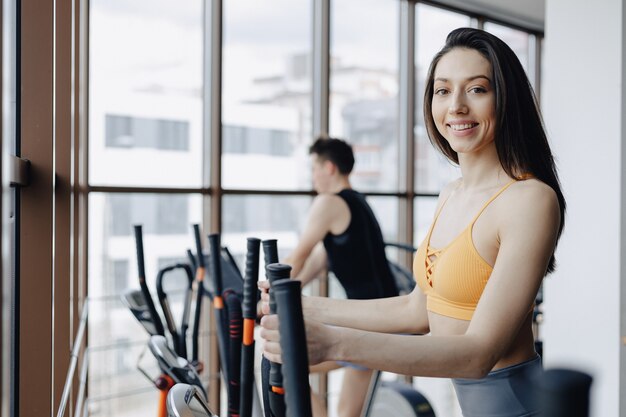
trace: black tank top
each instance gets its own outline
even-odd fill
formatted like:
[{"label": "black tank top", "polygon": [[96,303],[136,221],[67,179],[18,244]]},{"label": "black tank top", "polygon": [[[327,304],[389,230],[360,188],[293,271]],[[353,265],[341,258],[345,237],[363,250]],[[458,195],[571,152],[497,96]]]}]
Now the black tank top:
[{"label": "black tank top", "polygon": [[351,189],[345,189],[336,194],[347,203],[351,214],[351,219],[346,231],[339,235],[327,234],[323,241],[328,257],[330,270],[334,273],[344,288],[349,299],[366,299],[387,297],[399,295],[385,255],[383,237],[378,223],[370,207],[362,194]]}]

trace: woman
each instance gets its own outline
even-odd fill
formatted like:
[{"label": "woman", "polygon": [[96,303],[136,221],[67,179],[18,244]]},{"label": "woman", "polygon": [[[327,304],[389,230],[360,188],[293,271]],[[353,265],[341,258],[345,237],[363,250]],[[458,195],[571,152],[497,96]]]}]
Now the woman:
[{"label": "woman", "polygon": [[[452,378],[465,417],[510,416],[529,416],[537,413],[530,394],[532,377],[542,370],[540,360],[534,349],[532,315],[534,300],[544,276],[556,267],[553,254],[564,223],[565,202],[533,92],[519,60],[506,44],[491,34],[477,29],[462,28],[449,33],[445,47],[434,57],[428,73],[424,103],[426,125],[431,142],[449,159],[460,166],[462,177],[446,186],[441,192],[433,224],[415,257],[414,272],[418,286],[410,295],[377,300],[338,300],[310,297],[303,300],[310,363],[332,360],[348,361],[370,368],[411,375]],[[277,317],[267,316],[262,319],[265,355],[271,360],[281,361]],[[430,334],[426,337],[400,335],[396,333]]]}]

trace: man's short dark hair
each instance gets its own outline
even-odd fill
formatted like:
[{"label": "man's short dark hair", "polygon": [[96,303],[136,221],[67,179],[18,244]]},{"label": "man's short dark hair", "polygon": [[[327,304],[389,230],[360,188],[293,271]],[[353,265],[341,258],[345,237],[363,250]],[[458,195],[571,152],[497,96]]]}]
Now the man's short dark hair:
[{"label": "man's short dark hair", "polygon": [[315,154],[322,160],[327,160],[336,165],[341,174],[347,175],[351,173],[355,162],[352,147],[346,141],[335,138],[322,137],[317,139],[309,148],[309,154]]}]

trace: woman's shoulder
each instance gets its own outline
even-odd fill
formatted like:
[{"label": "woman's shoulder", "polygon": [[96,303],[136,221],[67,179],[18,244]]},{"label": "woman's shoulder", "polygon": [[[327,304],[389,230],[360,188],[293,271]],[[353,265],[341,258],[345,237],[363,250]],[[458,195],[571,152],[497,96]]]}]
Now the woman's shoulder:
[{"label": "woman's shoulder", "polygon": [[547,184],[535,178],[530,178],[518,181],[512,185],[508,191],[502,195],[501,204],[502,212],[506,214],[506,217],[511,218],[511,215],[525,218],[534,219],[538,217],[551,216],[559,216],[559,204],[556,192]]},{"label": "woman's shoulder", "polygon": [[517,181],[511,188],[510,196],[521,203],[526,202],[536,202],[536,199],[545,200],[545,199],[557,201],[557,196],[555,191],[547,184],[535,178],[528,178]]}]

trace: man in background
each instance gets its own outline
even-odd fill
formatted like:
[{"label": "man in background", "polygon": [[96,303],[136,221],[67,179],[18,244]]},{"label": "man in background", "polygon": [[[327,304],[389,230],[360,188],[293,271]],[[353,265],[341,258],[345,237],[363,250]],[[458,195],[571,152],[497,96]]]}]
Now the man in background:
[{"label": "man in background", "polygon": [[[389,297],[399,295],[385,255],[383,237],[378,223],[364,196],[352,189],[349,178],[354,165],[354,155],[351,146],[343,140],[332,138],[320,138],[315,141],[309,150],[312,160],[313,187],[318,194],[313,200],[306,224],[295,249],[284,261],[292,267],[292,278],[300,280],[303,286],[328,270],[333,272],[345,290],[348,299],[367,299]],[[372,370],[350,364],[346,364],[339,401],[338,417],[359,417],[372,375]],[[314,416],[325,416],[326,412],[318,399],[313,397]]]}]

